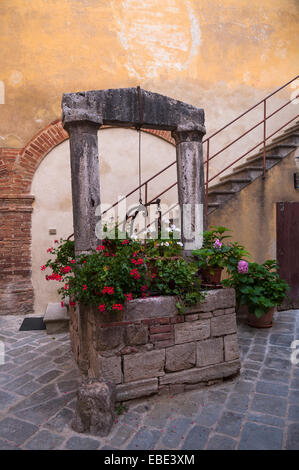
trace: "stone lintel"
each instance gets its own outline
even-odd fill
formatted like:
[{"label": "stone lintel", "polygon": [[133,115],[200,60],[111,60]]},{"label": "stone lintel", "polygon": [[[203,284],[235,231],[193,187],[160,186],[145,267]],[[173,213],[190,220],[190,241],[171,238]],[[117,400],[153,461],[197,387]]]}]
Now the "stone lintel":
[{"label": "stone lintel", "polygon": [[[108,125],[118,125],[123,127],[138,126],[140,123],[140,114],[137,88],[121,88],[117,89],[111,89],[90,91],[64,94],[62,99],[63,125],[66,128],[68,123],[76,121],[90,121],[100,126],[103,124]],[[204,119],[204,110],[157,93],[154,93],[141,89],[142,105],[143,110],[142,123],[142,128],[185,131],[200,131],[203,136],[205,134]]]}]

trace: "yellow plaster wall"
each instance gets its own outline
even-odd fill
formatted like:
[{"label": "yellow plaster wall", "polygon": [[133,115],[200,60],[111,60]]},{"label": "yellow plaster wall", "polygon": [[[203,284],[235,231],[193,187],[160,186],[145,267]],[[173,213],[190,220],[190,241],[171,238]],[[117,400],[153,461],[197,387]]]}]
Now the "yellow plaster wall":
[{"label": "yellow plaster wall", "polygon": [[232,230],[232,240],[241,243],[248,250],[251,255],[251,261],[261,263],[268,259],[276,259],[276,202],[299,202],[299,190],[294,190],[294,182],[293,175],[297,170],[294,151],[289,156],[282,161],[267,172],[265,181],[260,177],[239,192],[236,196],[214,212],[209,217],[209,225],[224,226]]},{"label": "yellow plaster wall", "polygon": [[[61,93],[83,90],[134,86],[138,84],[147,89],[165,94],[205,108],[208,132],[213,131],[274,89],[296,75],[298,63],[298,0],[290,0],[193,0],[0,0],[0,83],[5,92],[5,102],[0,101],[0,147],[22,147],[37,131],[60,116]],[[292,91],[289,87],[283,94],[287,98]],[[240,131],[244,129],[245,124],[239,124]]]}]

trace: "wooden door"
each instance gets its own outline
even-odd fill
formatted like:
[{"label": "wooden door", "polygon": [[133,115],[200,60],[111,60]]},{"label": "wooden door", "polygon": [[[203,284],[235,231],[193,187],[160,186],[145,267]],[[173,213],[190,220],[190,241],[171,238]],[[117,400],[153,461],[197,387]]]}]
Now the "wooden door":
[{"label": "wooden door", "polygon": [[280,267],[280,276],[289,284],[291,289],[288,293],[289,299],[285,299],[280,309],[299,308],[299,202],[280,202],[276,204],[277,242],[277,260]]}]

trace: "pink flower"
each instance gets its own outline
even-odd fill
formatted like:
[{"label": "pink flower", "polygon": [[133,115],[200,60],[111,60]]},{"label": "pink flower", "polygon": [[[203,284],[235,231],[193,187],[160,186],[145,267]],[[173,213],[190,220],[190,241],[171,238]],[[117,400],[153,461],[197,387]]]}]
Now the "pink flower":
[{"label": "pink flower", "polygon": [[70,264],[71,262],[72,264],[76,263],[76,260],[70,260]]},{"label": "pink flower", "polygon": [[47,251],[47,253],[52,253],[53,249],[54,248],[48,248]]},{"label": "pink flower", "polygon": [[42,271],[46,269],[46,266],[44,265],[40,267],[42,268],[41,269]]},{"label": "pink flower", "polygon": [[218,239],[216,239],[213,246],[214,246],[214,248],[220,249],[222,246],[222,242]]},{"label": "pink flower", "polygon": [[102,312],[105,310],[106,306],[106,304],[99,304],[98,309]]},{"label": "pink flower", "polygon": [[58,240],[54,240],[54,243],[57,244],[60,242]]},{"label": "pink flower", "polygon": [[238,273],[248,273],[248,263],[245,261],[242,260],[238,262]]}]

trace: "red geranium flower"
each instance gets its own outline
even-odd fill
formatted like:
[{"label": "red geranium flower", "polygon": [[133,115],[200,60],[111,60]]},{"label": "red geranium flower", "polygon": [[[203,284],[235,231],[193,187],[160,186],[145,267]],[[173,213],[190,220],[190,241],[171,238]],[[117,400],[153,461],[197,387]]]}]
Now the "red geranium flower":
[{"label": "red geranium flower", "polygon": [[107,293],[108,294],[112,294],[114,293],[114,289],[113,287],[105,286],[104,287],[102,291],[103,294]]},{"label": "red geranium flower", "polygon": [[98,307],[101,312],[103,312],[105,310],[106,306],[106,304],[99,304],[99,306]]},{"label": "red geranium flower", "polygon": [[69,302],[70,306],[75,306],[76,304],[76,302],[72,301]]},{"label": "red geranium flower", "polygon": [[129,240],[127,239],[123,241],[122,244],[123,245],[130,243],[129,242]]},{"label": "red geranium flower", "polygon": [[61,306],[63,309],[64,305],[64,302],[62,300],[61,302]]},{"label": "red geranium flower", "polygon": [[85,283],[83,286],[83,290],[87,290],[87,285]]},{"label": "red geranium flower", "polygon": [[95,249],[98,251],[103,250],[101,251],[105,250],[105,246],[104,245],[100,245]]},{"label": "red geranium flower", "polygon": [[124,294],[125,298],[126,296],[127,301],[133,300],[133,298],[132,293],[127,293],[129,294]]},{"label": "red geranium flower", "polygon": [[140,278],[140,275],[137,269],[136,268],[130,271],[130,275],[136,279],[136,280]]},{"label": "red geranium flower", "polygon": [[123,309],[123,305],[121,304],[113,304],[113,310],[122,310]]},{"label": "red geranium flower", "polygon": [[40,267],[42,268],[41,269],[42,271],[46,269],[46,266],[44,265]]}]

